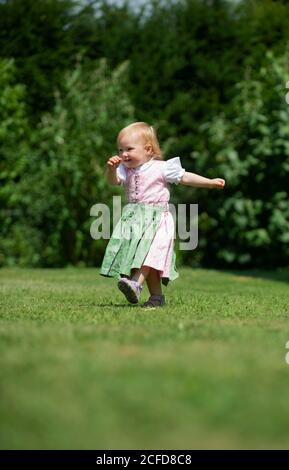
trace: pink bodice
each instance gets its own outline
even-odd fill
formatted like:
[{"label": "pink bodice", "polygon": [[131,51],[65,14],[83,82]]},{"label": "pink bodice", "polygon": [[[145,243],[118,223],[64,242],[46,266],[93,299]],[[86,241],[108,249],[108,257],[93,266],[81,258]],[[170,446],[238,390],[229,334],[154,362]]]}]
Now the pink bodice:
[{"label": "pink bodice", "polygon": [[127,201],[134,204],[135,202],[151,204],[166,203],[169,201],[170,195],[169,189],[163,173],[165,162],[158,160],[154,160],[141,171],[140,168],[130,169],[126,168],[126,183],[125,185],[126,189]]}]

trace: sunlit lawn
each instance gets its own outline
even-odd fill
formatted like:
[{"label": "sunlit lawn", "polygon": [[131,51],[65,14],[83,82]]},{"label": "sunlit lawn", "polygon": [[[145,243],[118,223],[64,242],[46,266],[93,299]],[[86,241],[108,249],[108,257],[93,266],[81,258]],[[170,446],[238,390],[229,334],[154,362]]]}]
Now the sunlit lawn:
[{"label": "sunlit lawn", "polygon": [[[286,343],[289,339],[289,297],[288,270],[277,272],[226,273],[185,268],[179,270],[181,276],[165,289],[167,304],[164,308],[149,311],[126,303],[114,280],[101,277],[96,269],[62,269],[32,270],[0,269],[0,334],[0,449],[124,449],[267,448],[289,448],[288,422],[289,366],[285,361]],[[142,301],[148,296],[144,291]]]}]

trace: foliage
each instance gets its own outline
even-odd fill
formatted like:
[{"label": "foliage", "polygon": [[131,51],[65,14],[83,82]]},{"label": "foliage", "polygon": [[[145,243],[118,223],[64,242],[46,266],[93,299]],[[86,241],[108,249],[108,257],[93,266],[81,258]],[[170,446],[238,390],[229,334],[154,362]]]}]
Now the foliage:
[{"label": "foliage", "polygon": [[[288,53],[289,35],[289,2],[278,0],[243,0],[239,2],[224,0],[150,0],[140,8],[130,7],[129,1],[113,4],[105,0],[0,0],[0,75],[1,125],[0,159],[1,179],[0,200],[1,204],[0,225],[1,254],[0,263],[11,263],[56,265],[81,262],[89,263],[100,262],[103,245],[98,242],[98,251],[85,237],[88,232],[85,219],[90,199],[96,200],[111,193],[104,182],[94,182],[106,155],[115,150],[113,144],[117,131],[133,118],[137,120],[145,120],[155,125],[166,157],[180,155],[186,170],[213,176],[227,176],[227,190],[213,196],[205,191],[195,191],[182,186],[174,187],[172,197],[174,202],[199,203],[200,239],[198,248],[193,254],[180,252],[178,257],[193,264],[220,265],[244,265],[258,263],[262,259],[271,264],[288,263],[286,244],[287,217],[285,207],[287,188],[286,170],[277,157],[278,151],[287,155],[285,148],[287,109],[284,100],[285,91],[276,89],[279,79],[282,88],[288,79],[286,68],[279,75],[272,72],[266,52],[271,49],[274,58]],[[119,71],[119,83],[109,95],[105,91],[109,70]],[[270,157],[274,182],[268,191],[268,161]],[[229,231],[223,220],[230,211],[234,213]],[[99,93],[108,111],[103,114],[102,105],[94,97]],[[247,121],[255,109],[257,123]],[[96,74],[97,63],[103,71],[101,77]],[[241,131],[249,138],[240,143]],[[251,223],[244,226],[244,212]],[[81,64],[75,65],[75,57],[82,57]],[[265,212],[262,191],[268,204]],[[95,85],[93,77],[104,84]],[[218,227],[220,217],[225,228]],[[251,191],[258,185],[259,193]]]},{"label": "foliage", "polygon": [[125,91],[125,85],[127,64],[124,63],[111,73],[106,62],[102,60],[92,69],[80,61],[76,65],[75,69],[65,77],[64,93],[56,92],[56,103],[52,113],[44,115],[38,127],[32,135],[30,148],[25,156],[26,162],[25,170],[17,186],[16,192],[20,200],[21,219],[25,219],[27,230],[31,231],[30,242],[33,252],[28,260],[25,250],[15,255],[15,260],[23,264],[50,266],[82,262],[93,264],[100,259],[99,247],[90,235],[90,207],[97,202],[105,202],[110,199],[111,191],[104,179],[104,163],[107,157],[113,151],[115,138],[119,129],[124,123],[132,121],[133,111]]},{"label": "foliage", "polygon": [[[16,70],[14,62],[11,58],[10,60],[0,60],[0,239],[1,243],[0,252],[0,265],[4,264],[4,253],[8,254],[12,250],[18,250],[18,244],[17,240],[19,233],[14,227],[13,222],[19,213],[19,200],[22,196],[16,192],[16,187],[25,169],[25,160],[24,153],[27,148],[27,134],[28,126],[24,99],[25,97],[25,87],[16,82]],[[23,229],[23,227],[18,227],[18,231]]]},{"label": "foliage", "polygon": [[35,124],[43,112],[52,109],[54,101],[53,93],[55,88],[61,88],[63,71],[73,66],[73,58],[78,51],[70,37],[70,30],[77,15],[75,10],[77,2],[73,0],[1,0],[0,5],[0,56],[9,58],[13,57],[17,67],[17,78],[19,82],[25,84],[29,92],[26,96],[26,101],[29,108],[30,119]]},{"label": "foliage", "polygon": [[206,240],[203,245],[205,263],[236,265],[273,266],[287,264],[289,255],[289,211],[288,207],[289,169],[289,107],[285,99],[286,92],[285,82],[289,72],[287,56],[277,58],[271,53],[266,53],[266,62],[253,79],[249,69],[244,79],[236,85],[236,94],[229,113],[217,116],[214,120],[202,126],[205,144],[203,149],[195,154],[197,169],[202,172],[207,167],[209,176],[215,175],[216,171],[227,180],[227,188],[223,195],[213,197],[207,193],[204,200],[200,194],[201,204],[207,206],[212,219],[207,226],[203,213],[201,217],[201,228],[205,233]]}]

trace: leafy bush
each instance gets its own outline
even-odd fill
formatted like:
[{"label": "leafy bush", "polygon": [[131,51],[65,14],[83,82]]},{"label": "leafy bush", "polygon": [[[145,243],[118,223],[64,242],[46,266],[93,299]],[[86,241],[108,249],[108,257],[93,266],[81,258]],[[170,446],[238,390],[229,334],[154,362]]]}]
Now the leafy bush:
[{"label": "leafy bush", "polygon": [[25,94],[25,87],[17,83],[15,78],[16,72],[16,68],[13,60],[0,59],[0,265],[2,265],[7,257],[10,259],[14,251],[18,251],[19,244],[15,237],[18,238],[18,231],[13,229],[14,220],[19,216],[19,208],[18,203],[21,196],[16,189],[17,185],[25,167],[25,152],[27,149],[27,133],[28,127],[24,102]]},{"label": "leafy bush", "polygon": [[[26,229],[17,231],[12,250],[15,262],[37,266],[61,266],[68,263],[75,264],[81,262],[94,265],[101,256],[101,247],[104,242],[95,242],[90,235],[91,216],[90,209],[93,204],[110,200],[111,191],[104,178],[104,161],[114,150],[114,142],[118,131],[126,123],[133,121],[133,110],[125,91],[127,63],[123,63],[112,72],[108,69],[107,62],[103,59],[94,64],[93,68],[79,60],[74,70],[66,75],[63,93],[56,92],[56,103],[52,113],[44,115],[39,125],[32,134],[29,151],[25,154],[25,169],[14,191],[19,202],[19,216],[16,222]],[[29,250],[26,242],[29,234]]]},{"label": "leafy bush", "polygon": [[288,202],[289,178],[289,107],[285,99],[286,92],[285,85],[289,77],[286,57],[277,58],[269,51],[264,66],[253,76],[248,69],[245,78],[236,85],[236,94],[229,112],[218,116],[214,120],[203,125],[201,129],[204,137],[204,147],[194,154],[198,171],[205,172],[212,177],[217,175],[226,178],[227,187],[221,194],[211,193],[200,194],[200,203],[210,214],[211,221],[206,225],[206,213],[203,209],[200,219],[200,229],[204,236],[202,241],[203,261],[207,264],[234,266],[274,266],[288,264],[289,258],[289,209]]}]

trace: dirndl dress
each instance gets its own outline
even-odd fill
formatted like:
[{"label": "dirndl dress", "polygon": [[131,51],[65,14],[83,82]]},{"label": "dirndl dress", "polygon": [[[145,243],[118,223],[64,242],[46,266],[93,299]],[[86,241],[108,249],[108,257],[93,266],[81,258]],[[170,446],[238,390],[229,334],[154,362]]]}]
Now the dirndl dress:
[{"label": "dirndl dress", "polygon": [[176,157],[166,161],[152,159],[137,168],[130,169],[121,164],[117,170],[118,177],[125,188],[128,202],[124,207],[120,218],[114,229],[107,246],[100,271],[100,275],[117,278],[132,275],[132,270],[147,266],[156,269],[159,273],[162,284],[167,285],[169,281],[175,280],[179,276],[176,267],[176,257],[174,248],[175,226],[172,214],[169,210],[169,183],[178,184],[185,171],[181,166],[180,159]]}]

